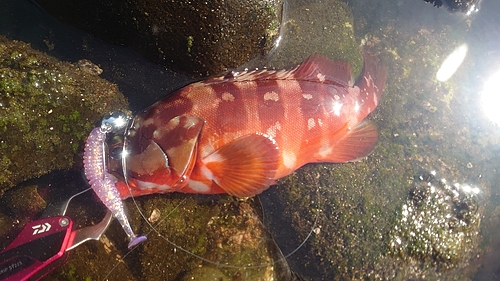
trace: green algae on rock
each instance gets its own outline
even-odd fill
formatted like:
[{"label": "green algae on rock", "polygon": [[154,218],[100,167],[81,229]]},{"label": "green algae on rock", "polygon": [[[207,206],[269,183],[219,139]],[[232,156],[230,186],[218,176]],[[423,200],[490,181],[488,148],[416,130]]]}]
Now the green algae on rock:
[{"label": "green algae on rock", "polygon": [[[354,36],[354,29],[353,16],[347,4],[341,1],[335,0],[329,0],[322,3],[308,3],[304,5],[290,6],[287,13],[284,18],[280,32],[280,39],[279,46],[269,54],[270,59],[266,66],[278,69],[287,67],[292,64],[299,63],[312,54],[317,53],[327,56],[334,61],[343,60],[348,61],[351,67],[355,79],[361,72],[363,61],[359,48]],[[248,67],[263,67],[257,63]]]},{"label": "green algae on rock", "polygon": [[[136,199],[141,205],[146,216],[153,213],[155,208],[159,208],[162,218],[154,225],[153,234],[137,256],[142,266],[142,271],[137,279],[152,280],[160,279],[173,280],[184,274],[202,266],[210,266],[218,268],[227,276],[246,276],[250,280],[285,280],[289,274],[287,264],[283,264],[281,252],[265,229],[258,212],[259,205],[253,198],[245,202],[226,195],[209,197],[205,195],[195,196],[180,194],[173,194],[168,196],[170,200],[165,200],[165,195],[160,195]],[[129,202],[128,207],[132,215],[139,219],[136,206]],[[148,233],[152,229],[144,223],[141,233]],[[172,245],[171,242],[185,249],[188,253]],[[163,267],[164,263],[169,265],[168,271]],[[158,248],[164,249],[161,251],[154,250]],[[203,257],[201,259],[191,254]]]},{"label": "green algae on rock", "polygon": [[219,270],[215,268],[209,267],[203,266],[205,267],[196,268],[188,272],[182,277],[181,281],[191,281],[195,280],[204,281],[229,281],[230,279],[226,276]]},{"label": "green algae on rock", "polygon": [[75,157],[78,153],[88,132],[103,115],[114,110],[127,110],[127,102],[116,86],[96,76],[83,71],[79,67],[67,62],[61,62],[41,52],[35,50],[25,43],[11,40],[0,36],[0,167],[3,172],[0,176],[0,194],[11,187],[25,180],[42,175],[54,170],[71,168],[75,163]]},{"label": "green algae on rock", "polygon": [[[49,276],[55,280],[67,280],[68,271],[79,277],[91,276],[92,280],[101,280],[109,278],[113,280],[183,280],[189,276],[195,276],[209,281],[214,275],[220,278],[227,276],[234,280],[290,280],[291,272],[278,247],[261,222],[260,204],[254,199],[242,201],[227,195],[220,196],[192,195],[175,193],[169,194],[147,196],[125,201],[131,222],[136,231],[148,235],[148,241],[139,247],[129,251],[126,247],[126,239],[120,226],[116,223],[111,224],[103,239],[107,253],[103,253],[95,258],[100,260],[99,264],[93,267],[77,267],[72,270],[71,265],[81,264],[90,258],[92,250],[96,246],[91,243],[86,243],[73,250],[74,253],[67,264]],[[127,279],[118,279],[125,275]],[[102,248],[100,242],[98,247]]]}]

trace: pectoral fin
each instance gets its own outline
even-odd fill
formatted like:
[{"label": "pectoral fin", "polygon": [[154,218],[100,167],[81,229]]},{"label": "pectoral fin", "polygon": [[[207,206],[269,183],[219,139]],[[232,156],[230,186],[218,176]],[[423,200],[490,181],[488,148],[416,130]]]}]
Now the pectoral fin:
[{"label": "pectoral fin", "polygon": [[276,144],[270,138],[260,135],[248,135],[231,142],[223,146],[203,159],[204,164],[212,172],[214,181],[225,191],[231,195],[241,197],[247,197],[256,195],[267,189],[275,181],[274,177],[279,163],[279,153]]}]

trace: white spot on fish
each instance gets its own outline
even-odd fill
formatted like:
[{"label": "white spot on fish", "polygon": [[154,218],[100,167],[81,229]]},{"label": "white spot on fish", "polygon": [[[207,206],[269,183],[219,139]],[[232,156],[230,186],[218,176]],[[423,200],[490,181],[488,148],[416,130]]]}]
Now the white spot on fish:
[{"label": "white spot on fish", "polygon": [[191,180],[190,180],[188,184],[188,187],[192,189],[194,191],[201,193],[206,193],[210,188],[210,187],[203,183],[199,181]]},{"label": "white spot on fish", "polygon": [[163,134],[159,132],[161,131],[158,129],[154,131],[153,134],[153,138],[157,139],[161,139]]},{"label": "white spot on fish", "polygon": [[309,118],[308,121],[308,130],[310,130],[315,127],[316,124],[313,118]]},{"label": "white spot on fish", "polygon": [[276,137],[277,131],[281,129],[281,126],[279,122],[277,121],[276,123],[267,129],[266,134],[272,138],[275,139]]},{"label": "white spot on fish", "polygon": [[279,97],[277,93],[273,91],[269,92],[266,92],[264,95],[264,101],[272,100],[273,101],[279,101]]},{"label": "white spot on fish", "polygon": [[296,155],[292,152],[286,151],[285,149],[282,154],[283,159],[283,163],[287,168],[291,169],[295,168],[296,159]]},{"label": "white spot on fish", "polygon": [[317,79],[318,78],[320,82],[324,82],[325,80],[325,75],[321,74],[322,73],[318,73],[317,75]]},{"label": "white spot on fish", "polygon": [[358,112],[360,108],[358,101],[357,100],[354,108],[355,112]]},{"label": "white spot on fish", "polygon": [[[203,165],[200,167],[202,175],[206,178],[211,180],[215,179],[214,178],[212,171],[207,168],[207,167]],[[190,183],[192,181],[191,179]]]},{"label": "white spot on fish", "polygon": [[216,151],[214,152],[204,159],[204,163],[209,163],[213,162],[218,163],[223,162],[227,159],[226,158]]},{"label": "white spot on fish", "polygon": [[168,123],[170,128],[177,127],[179,125],[180,119],[181,118],[174,118],[170,119]]},{"label": "white spot on fish", "polygon": [[340,98],[336,93],[334,96],[334,98],[337,102]]},{"label": "white spot on fish", "polygon": [[227,101],[234,101],[235,99],[235,98],[232,94],[228,92],[224,92],[223,94],[222,92],[222,100]]},{"label": "white spot on fish", "polygon": [[142,123],[142,126],[148,126],[154,124],[154,119],[152,118],[147,118],[149,119],[145,119]]},{"label": "white spot on fish", "polygon": [[302,95],[304,99],[305,98],[307,100],[309,100],[313,98],[314,97],[310,94],[304,94]]},{"label": "white spot on fish", "polygon": [[318,155],[321,157],[319,158],[326,159],[332,153],[333,149],[329,144],[327,140],[326,143],[325,141],[320,149],[319,148]]},{"label": "white spot on fish", "polygon": [[319,117],[317,120],[319,126],[322,127],[323,125],[322,121]]},{"label": "white spot on fish", "polygon": [[199,151],[199,155],[200,155],[202,159],[209,155],[214,151],[213,147],[209,144],[207,144],[201,147],[200,147]]},{"label": "white spot on fish", "polygon": [[170,186],[165,184],[161,185],[156,184],[156,183],[141,181],[142,180],[137,180],[137,186],[140,187],[138,188],[143,190],[146,189],[156,189],[154,188],[161,190],[168,190],[172,187]]}]

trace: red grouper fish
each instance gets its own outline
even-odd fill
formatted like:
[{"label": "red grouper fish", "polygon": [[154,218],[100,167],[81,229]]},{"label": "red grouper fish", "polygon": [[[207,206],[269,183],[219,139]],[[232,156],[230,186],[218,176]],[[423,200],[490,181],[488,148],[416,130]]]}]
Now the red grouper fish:
[{"label": "red grouper fish", "polygon": [[125,160],[125,178],[115,183],[122,198],[157,193],[178,192],[204,194],[226,193],[240,197],[247,197],[261,193],[280,178],[286,176],[307,163],[318,162],[342,163],[359,159],[371,153],[377,141],[377,130],[373,123],[363,119],[377,107],[386,80],[387,68],[375,57],[365,52],[363,71],[356,84],[352,83],[350,66],[344,61],[334,62],[324,56],[313,55],[292,70],[258,70],[240,73],[234,72],[222,77],[212,78],[183,87],[136,116],[126,136],[129,153]]}]

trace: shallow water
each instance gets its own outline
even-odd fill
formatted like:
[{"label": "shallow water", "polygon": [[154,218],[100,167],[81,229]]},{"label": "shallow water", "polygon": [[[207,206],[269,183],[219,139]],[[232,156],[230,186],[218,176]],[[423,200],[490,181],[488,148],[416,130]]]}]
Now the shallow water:
[{"label": "shallow water", "polygon": [[[497,280],[500,276],[497,261],[499,257],[500,199],[498,185],[500,121],[486,115],[485,104],[499,104],[494,99],[486,100],[485,84],[500,67],[500,21],[497,16],[500,6],[496,0],[482,0],[479,11],[468,15],[449,12],[418,0],[392,1],[345,1],[349,4],[341,7],[334,1],[318,2],[297,0],[289,2],[284,15],[281,43],[265,58],[248,63],[247,67],[275,66],[279,68],[296,64],[313,52],[349,59],[347,51],[336,52],[343,47],[350,51],[360,44],[380,55],[389,66],[388,80],[379,106],[370,117],[379,127],[379,144],[372,155],[360,162],[339,165],[331,164],[308,165],[259,196],[262,203],[249,202],[258,217],[262,216],[265,227],[247,237],[268,245],[268,252],[256,256],[273,258],[277,263],[263,261],[243,267],[231,260],[231,255],[210,254],[202,259],[191,254],[203,255],[199,244],[202,239],[191,241],[180,226],[191,223],[192,228],[208,225],[198,214],[217,206],[217,211],[207,218],[214,220],[238,212],[247,204],[222,196],[160,195],[145,201],[141,198],[127,201],[130,216],[138,218],[143,213],[141,230],[150,237],[144,248],[129,252],[109,241],[122,235],[118,226],[112,225],[105,244],[112,250],[99,252],[102,259],[111,254],[117,267],[94,268],[96,279],[118,280],[122,272],[128,271],[139,280],[155,280],[170,267],[184,267],[180,264],[182,248],[199,263],[227,270],[233,266],[242,270],[230,280],[244,280],[252,266],[266,268],[273,263],[275,276],[291,276],[290,269],[307,280],[397,279],[446,280]],[[5,0],[0,32],[11,38],[31,43],[33,47],[67,62],[85,58],[101,66],[104,71],[101,76],[119,85],[120,89],[129,99],[132,110],[140,110],[191,80],[147,61],[128,48],[112,46],[56,21],[30,2]],[[447,81],[439,81],[435,76],[446,58],[463,44],[467,46],[464,61]],[[351,11],[355,45],[339,44],[335,21]],[[174,221],[174,212],[192,213],[193,221]],[[160,217],[151,228],[146,222],[154,209],[161,209]],[[148,256],[148,249],[166,247],[163,253]],[[44,40],[49,37],[56,48],[49,52]],[[493,97],[499,96],[498,86],[493,85]],[[63,276],[61,270],[51,277]],[[192,232],[209,235],[198,229]],[[305,244],[295,251],[307,237]]]}]

